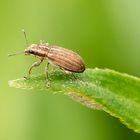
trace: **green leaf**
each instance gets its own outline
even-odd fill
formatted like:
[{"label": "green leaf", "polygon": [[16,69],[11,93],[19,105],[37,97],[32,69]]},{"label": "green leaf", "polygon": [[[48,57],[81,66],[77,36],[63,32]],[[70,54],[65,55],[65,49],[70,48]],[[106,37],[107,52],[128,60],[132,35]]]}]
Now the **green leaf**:
[{"label": "green leaf", "polygon": [[88,107],[96,109],[103,110],[111,115],[120,119],[123,124],[132,129],[136,132],[140,133],[140,79],[129,75],[120,73],[112,70],[106,69],[100,69],[97,68],[93,69],[88,69],[83,73],[74,74],[76,78],[76,80],[73,75],[66,75],[61,71],[54,71],[49,73],[50,82],[50,86],[46,81],[46,79],[44,74],[34,76],[33,75],[31,79],[27,80],[23,78],[9,81],[9,85],[12,87],[26,89],[33,89],[46,90],[46,94],[48,92],[57,93],[61,93],[69,96],[73,99],[87,106]]}]

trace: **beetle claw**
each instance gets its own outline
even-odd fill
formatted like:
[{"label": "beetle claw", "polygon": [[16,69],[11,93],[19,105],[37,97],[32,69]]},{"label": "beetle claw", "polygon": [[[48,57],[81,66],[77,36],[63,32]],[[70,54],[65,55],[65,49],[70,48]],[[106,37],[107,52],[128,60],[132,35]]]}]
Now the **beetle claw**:
[{"label": "beetle claw", "polygon": [[25,80],[29,80],[30,78],[30,76],[25,76],[23,77]]}]

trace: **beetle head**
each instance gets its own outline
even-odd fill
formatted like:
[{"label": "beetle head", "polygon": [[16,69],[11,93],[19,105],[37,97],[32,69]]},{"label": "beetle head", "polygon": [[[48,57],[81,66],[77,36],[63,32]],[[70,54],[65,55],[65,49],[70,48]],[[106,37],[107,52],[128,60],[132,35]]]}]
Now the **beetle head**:
[{"label": "beetle head", "polygon": [[35,51],[38,45],[34,44],[32,44],[32,45],[28,47],[28,48],[24,50],[24,54],[27,55],[34,55],[35,53]]},{"label": "beetle head", "polygon": [[50,47],[45,44],[32,44],[32,45],[28,47],[28,48],[24,50],[24,54],[27,55],[33,55],[41,57],[46,57],[47,54],[50,48],[48,48]]}]

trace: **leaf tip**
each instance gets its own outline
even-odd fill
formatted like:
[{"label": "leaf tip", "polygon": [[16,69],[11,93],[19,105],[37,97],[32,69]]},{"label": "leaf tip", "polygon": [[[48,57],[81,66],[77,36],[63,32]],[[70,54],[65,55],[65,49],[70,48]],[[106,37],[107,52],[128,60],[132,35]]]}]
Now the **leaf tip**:
[{"label": "leaf tip", "polygon": [[9,82],[8,80],[8,84],[10,87],[14,87],[14,80],[10,80]]},{"label": "leaf tip", "polygon": [[18,88],[22,88],[20,89],[26,88],[26,82],[25,84],[24,79],[18,79],[14,80],[10,80],[8,81],[8,85],[11,87]]}]

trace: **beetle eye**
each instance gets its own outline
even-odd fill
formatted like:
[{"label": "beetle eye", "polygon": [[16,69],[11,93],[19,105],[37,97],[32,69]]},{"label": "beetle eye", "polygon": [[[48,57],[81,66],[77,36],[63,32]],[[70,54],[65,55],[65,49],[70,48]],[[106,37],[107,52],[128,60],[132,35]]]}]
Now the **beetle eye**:
[{"label": "beetle eye", "polygon": [[30,54],[34,54],[34,51],[30,50],[29,51]]},{"label": "beetle eye", "polygon": [[28,50],[28,49],[24,51],[25,55],[35,54],[34,53],[34,51],[32,50]]}]

